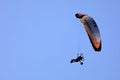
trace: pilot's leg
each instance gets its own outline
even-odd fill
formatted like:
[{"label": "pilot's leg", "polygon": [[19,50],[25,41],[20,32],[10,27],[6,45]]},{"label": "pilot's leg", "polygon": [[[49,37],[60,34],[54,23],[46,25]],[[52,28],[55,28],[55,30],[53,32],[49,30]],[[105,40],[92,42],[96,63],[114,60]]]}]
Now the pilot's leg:
[{"label": "pilot's leg", "polygon": [[71,63],[75,62],[75,59],[73,59],[69,62]]}]

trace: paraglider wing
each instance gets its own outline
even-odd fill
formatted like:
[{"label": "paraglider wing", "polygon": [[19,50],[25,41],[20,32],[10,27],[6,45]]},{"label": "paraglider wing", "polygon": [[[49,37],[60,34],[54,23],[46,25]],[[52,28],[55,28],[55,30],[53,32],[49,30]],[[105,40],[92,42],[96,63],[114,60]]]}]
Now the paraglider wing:
[{"label": "paraglider wing", "polygon": [[101,51],[101,39],[99,30],[97,25],[93,18],[91,18],[91,17],[84,14],[80,14],[78,13],[77,12],[76,17],[79,18],[83,25],[89,37],[91,43],[95,51]]}]

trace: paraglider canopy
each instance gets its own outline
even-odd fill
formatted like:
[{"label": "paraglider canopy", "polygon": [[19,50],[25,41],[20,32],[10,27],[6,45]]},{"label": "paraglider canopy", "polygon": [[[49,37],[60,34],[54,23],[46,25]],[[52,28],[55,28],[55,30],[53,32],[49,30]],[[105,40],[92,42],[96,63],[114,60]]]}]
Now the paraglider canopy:
[{"label": "paraglider canopy", "polygon": [[79,13],[78,13],[74,15],[77,17],[75,18],[79,18],[85,29],[88,35],[90,41],[95,51],[101,51],[101,39],[99,30],[97,25],[93,18],[87,15]]}]

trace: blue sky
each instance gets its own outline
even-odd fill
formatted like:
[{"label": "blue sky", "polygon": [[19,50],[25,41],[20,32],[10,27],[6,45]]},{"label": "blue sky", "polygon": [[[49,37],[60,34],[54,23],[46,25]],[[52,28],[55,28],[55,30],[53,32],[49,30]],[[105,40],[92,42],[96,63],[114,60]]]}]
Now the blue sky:
[{"label": "blue sky", "polygon": [[[85,80],[120,80],[120,57],[119,59],[120,53],[119,54],[120,47],[119,26],[120,20],[119,22],[120,15],[119,17],[120,12],[119,7],[120,0],[109,1],[101,0],[91,0],[93,1],[87,0],[46,0],[42,1],[38,0],[0,0],[0,80],[80,80],[78,79]],[[82,25],[79,20],[74,17],[77,12],[87,14],[93,17],[98,25],[101,34],[102,42],[102,52],[95,52],[92,47],[89,40],[87,35]],[[84,64],[82,66],[78,63],[71,64],[69,63],[71,59],[76,57],[78,52],[83,53],[85,58]]]}]

